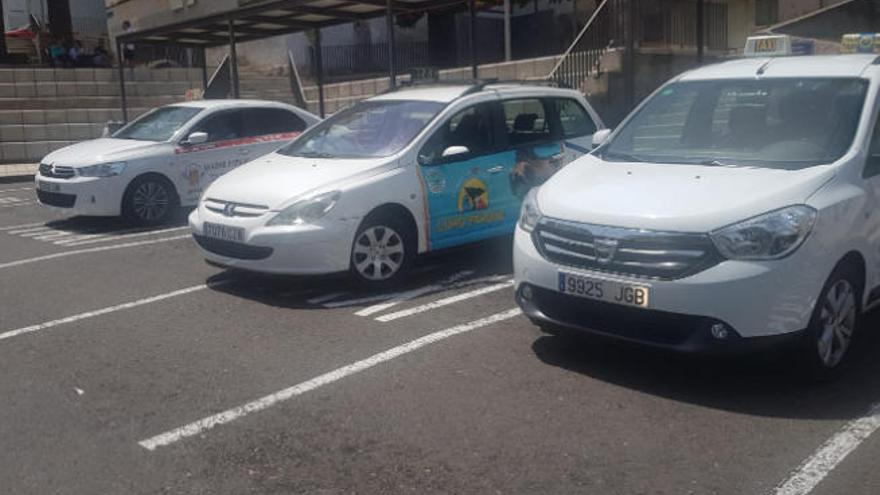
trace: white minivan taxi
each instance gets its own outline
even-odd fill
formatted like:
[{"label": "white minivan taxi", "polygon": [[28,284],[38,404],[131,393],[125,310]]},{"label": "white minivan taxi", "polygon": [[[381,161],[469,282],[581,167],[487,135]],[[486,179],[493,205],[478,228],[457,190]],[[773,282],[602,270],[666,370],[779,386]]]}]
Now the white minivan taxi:
[{"label": "white minivan taxi", "polygon": [[240,100],[206,100],[174,104],[157,108],[141,116],[108,137],[78,143],[52,152],[41,161],[36,178],[36,195],[41,204],[74,214],[93,216],[124,216],[130,221],[142,224],[157,224],[168,220],[177,206],[194,205],[207,185],[222,174],[254,158],[274,151],[320,120],[312,114],[287,104],[264,101]]},{"label": "white minivan taxi", "polygon": [[749,349],[787,341],[797,342],[809,369],[820,375],[835,374],[848,353],[860,314],[880,303],[880,127],[878,123],[880,68],[877,55],[835,55],[823,56],[745,58],[700,68],[681,75],[657,90],[611,134],[596,135],[598,149],[566,167],[525,199],[514,241],[516,296],[526,315],[547,333],[589,333],[681,351],[708,352]]},{"label": "white minivan taxi", "polygon": [[220,178],[205,191],[197,209],[189,216],[193,234],[209,262],[238,269],[277,274],[321,274],[350,271],[356,279],[370,286],[388,285],[402,278],[416,254],[513,233],[523,196],[563,166],[591,149],[592,135],[604,125],[579,92],[543,86],[512,84],[460,84],[413,86],[370,98],[325,120],[277,152],[251,162]]}]

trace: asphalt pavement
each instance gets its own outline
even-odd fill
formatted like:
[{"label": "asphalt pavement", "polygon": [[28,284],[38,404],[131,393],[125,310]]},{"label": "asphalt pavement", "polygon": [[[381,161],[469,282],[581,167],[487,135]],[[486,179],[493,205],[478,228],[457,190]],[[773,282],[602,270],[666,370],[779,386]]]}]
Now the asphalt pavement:
[{"label": "asphalt pavement", "polygon": [[880,359],[880,314],[865,318],[853,366],[836,382],[815,385],[801,376],[791,355],[783,352],[727,359],[692,358],[594,339],[544,336],[518,312],[512,298],[510,239],[502,239],[421,259],[410,282],[393,292],[371,293],[356,289],[345,276],[311,278],[265,277],[229,272],[205,264],[185,227],[185,212],[171,225],[139,230],[112,219],[69,218],[36,205],[29,182],[0,185],[0,494],[347,494],[351,493],[482,494],[880,494],[880,433]]}]

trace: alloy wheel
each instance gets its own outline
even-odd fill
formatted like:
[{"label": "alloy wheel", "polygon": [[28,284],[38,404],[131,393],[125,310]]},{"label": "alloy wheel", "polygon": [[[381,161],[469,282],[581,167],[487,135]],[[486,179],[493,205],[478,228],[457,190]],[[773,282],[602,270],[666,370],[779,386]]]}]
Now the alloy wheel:
[{"label": "alloy wheel", "polygon": [[384,281],[393,277],[401,268],[405,260],[405,249],[402,237],[394,230],[385,226],[372,226],[361,232],[354,244],[352,257],[353,264],[359,275],[369,281]]},{"label": "alloy wheel", "polygon": [[148,181],[139,184],[132,194],[132,209],[135,215],[140,219],[144,221],[155,221],[164,218],[168,211],[171,201],[170,193],[164,185],[153,181]]},{"label": "alloy wheel", "polygon": [[828,368],[835,368],[843,359],[850,346],[857,318],[856,291],[850,282],[844,279],[836,282],[828,291],[822,303],[819,322],[820,328],[817,343],[817,350],[822,364]]}]

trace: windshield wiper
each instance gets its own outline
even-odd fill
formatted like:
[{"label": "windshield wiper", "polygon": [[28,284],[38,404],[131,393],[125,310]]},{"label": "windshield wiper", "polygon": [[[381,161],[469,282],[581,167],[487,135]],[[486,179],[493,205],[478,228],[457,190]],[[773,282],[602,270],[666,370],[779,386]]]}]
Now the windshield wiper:
[{"label": "windshield wiper", "polygon": [[603,159],[614,158],[620,159],[625,161],[634,162],[644,162],[645,160],[629,153],[614,151],[615,152],[607,151],[601,154]]},{"label": "windshield wiper", "polygon": [[312,158],[333,158],[334,155],[324,152],[300,152],[296,154],[301,157]]}]

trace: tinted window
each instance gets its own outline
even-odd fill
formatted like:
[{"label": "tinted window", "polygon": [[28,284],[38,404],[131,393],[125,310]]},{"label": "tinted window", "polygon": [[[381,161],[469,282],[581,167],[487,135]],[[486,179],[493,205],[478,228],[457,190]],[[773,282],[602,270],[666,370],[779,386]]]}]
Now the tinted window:
[{"label": "tinted window", "polygon": [[879,119],[875,126],[869,150],[869,154],[864,174],[866,178],[880,175],[880,121]]},{"label": "tinted window", "polygon": [[543,102],[538,99],[521,99],[519,100],[510,100],[502,102],[504,116],[508,137],[508,142],[514,146],[529,143],[551,140],[552,136],[550,125]]},{"label": "tinted window", "polygon": [[358,158],[369,158],[390,156],[402,150],[437,114],[444,107],[443,103],[424,101],[381,100],[364,102],[337,113],[310,129],[293,143],[282,149],[278,153],[294,156],[329,158],[337,157]]},{"label": "tinted window", "polygon": [[564,137],[569,138],[580,137],[590,135],[596,132],[597,128],[595,123],[581,104],[575,100],[558,98],[552,100],[557,112]]},{"label": "tinted window", "polygon": [[171,138],[177,130],[203,110],[199,108],[178,106],[169,106],[156,109],[138,118],[116,132],[112,137],[120,139],[125,139],[155,141],[165,141]]},{"label": "tinted window", "polygon": [[192,132],[206,132],[208,135],[208,142],[212,142],[242,138],[242,128],[241,111],[236,110],[226,111],[208,117],[195,128]]},{"label": "tinted window", "polygon": [[704,81],[675,83],[660,90],[621,129],[613,140],[601,150],[602,156],[610,160],[692,163],[788,168],[795,168],[833,162],[842,156],[851,146],[865,97],[868,82],[858,79],[790,79]]},{"label": "tinted window", "polygon": [[245,110],[243,114],[244,129],[244,137],[268,135],[303,131],[307,126],[305,122],[297,115],[287,110],[274,108],[257,108]]},{"label": "tinted window", "polygon": [[419,154],[419,159],[422,164],[429,164],[441,162],[443,152],[448,148],[454,146],[462,146],[468,149],[468,155],[457,155],[455,159],[460,160],[468,157],[487,153],[492,150],[491,104],[480,104],[461,111],[448,120],[437,130],[423,147]]}]

